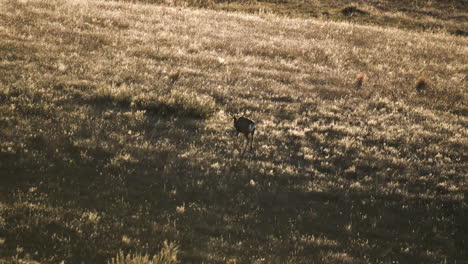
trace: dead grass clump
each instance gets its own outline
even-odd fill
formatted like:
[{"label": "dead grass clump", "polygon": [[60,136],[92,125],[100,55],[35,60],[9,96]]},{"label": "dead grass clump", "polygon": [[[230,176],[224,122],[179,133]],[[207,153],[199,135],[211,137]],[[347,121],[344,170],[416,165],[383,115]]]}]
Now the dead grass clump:
[{"label": "dead grass clump", "polygon": [[421,92],[426,90],[430,88],[430,85],[428,79],[424,77],[420,77],[417,81],[415,85],[415,88],[417,92]]},{"label": "dead grass clump", "polygon": [[146,254],[144,255],[136,253],[137,254],[131,254],[125,255],[121,249],[115,258],[112,258],[112,260],[107,262],[109,264],[170,264],[177,263],[177,259],[178,247],[176,244],[164,241],[164,245],[160,252],[152,257]]},{"label": "dead grass clump", "polygon": [[85,95],[86,99],[98,103],[114,103],[126,105],[130,105],[133,96],[131,88],[125,85],[120,86],[112,85],[108,85],[99,87],[93,92],[88,95]]}]

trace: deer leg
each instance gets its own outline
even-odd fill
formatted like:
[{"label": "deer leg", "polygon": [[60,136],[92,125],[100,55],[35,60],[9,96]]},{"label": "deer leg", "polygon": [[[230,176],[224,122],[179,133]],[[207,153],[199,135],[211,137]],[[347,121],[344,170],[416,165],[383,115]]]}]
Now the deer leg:
[{"label": "deer leg", "polygon": [[238,139],[239,132],[237,131],[236,130],[235,137],[233,144],[232,154],[234,155],[234,154],[239,147],[239,144],[243,144],[239,142],[239,137]]},{"label": "deer leg", "polygon": [[246,138],[246,141],[244,145],[243,153],[245,153],[249,143],[249,139],[248,134],[244,134]]},{"label": "deer leg", "polygon": [[254,134],[254,132],[252,132],[251,135],[251,143],[250,150],[254,149],[253,148]]}]

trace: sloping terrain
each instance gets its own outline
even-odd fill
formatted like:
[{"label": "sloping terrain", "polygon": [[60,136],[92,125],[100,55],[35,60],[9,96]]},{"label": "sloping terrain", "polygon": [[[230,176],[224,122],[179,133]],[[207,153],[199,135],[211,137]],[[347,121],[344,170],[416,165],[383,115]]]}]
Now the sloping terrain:
[{"label": "sloping terrain", "polygon": [[343,0],[339,1],[319,0],[263,0],[259,1],[243,0],[115,0],[122,1],[158,4],[168,6],[193,7],[259,14],[274,14],[290,18],[312,18],[322,20],[345,21],[354,23],[392,27],[415,31],[439,32],[468,37],[468,2],[464,0],[368,0]]},{"label": "sloping terrain", "polygon": [[[467,219],[467,69],[468,42],[466,38],[447,34],[418,33],[380,27],[311,20],[282,18],[271,15],[250,15],[137,4],[93,1],[0,0],[0,262],[25,261],[48,263],[105,263],[122,251],[154,255],[158,253],[166,240],[178,244],[178,258],[181,263],[359,263],[416,262],[433,263],[466,261],[468,240]],[[253,152],[242,153],[243,137],[235,138],[230,113],[243,114],[257,122]],[[364,76],[362,85],[356,84],[356,75]]]}]

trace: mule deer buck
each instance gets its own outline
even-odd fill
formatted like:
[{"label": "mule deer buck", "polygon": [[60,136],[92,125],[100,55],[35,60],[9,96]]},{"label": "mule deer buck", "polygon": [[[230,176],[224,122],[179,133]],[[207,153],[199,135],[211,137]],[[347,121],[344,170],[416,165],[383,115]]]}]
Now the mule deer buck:
[{"label": "mule deer buck", "polygon": [[[253,147],[253,140],[254,134],[256,127],[255,123],[251,120],[247,118],[243,117],[241,117],[237,118],[236,116],[231,114],[231,116],[233,119],[234,128],[236,129],[236,138],[241,132],[245,136],[247,140],[246,144],[244,148],[244,152],[248,145],[250,140],[250,149],[254,148]],[[251,134],[250,138],[249,140],[249,134],[250,136]]]}]

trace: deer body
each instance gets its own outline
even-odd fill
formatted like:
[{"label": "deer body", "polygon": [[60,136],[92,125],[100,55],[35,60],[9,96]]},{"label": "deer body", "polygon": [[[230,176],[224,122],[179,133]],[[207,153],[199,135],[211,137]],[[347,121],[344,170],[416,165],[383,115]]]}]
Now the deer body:
[{"label": "deer body", "polygon": [[[237,118],[234,116],[232,116],[234,121],[233,123],[236,130],[236,135],[237,137],[239,133],[241,133],[246,137],[247,141],[247,143],[245,147],[247,147],[250,139],[250,147],[252,150],[253,144],[253,140],[254,134],[256,127],[255,123],[251,120],[244,117],[241,117]],[[251,135],[250,137],[249,139],[249,135]]]},{"label": "deer body", "polygon": [[171,85],[175,83],[179,78],[181,73],[180,70],[176,70],[178,71],[170,72],[167,76],[168,80]]}]

